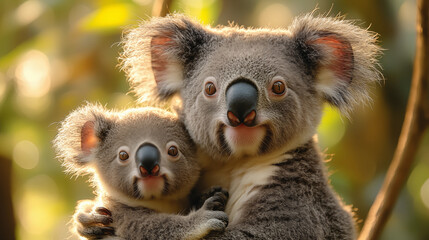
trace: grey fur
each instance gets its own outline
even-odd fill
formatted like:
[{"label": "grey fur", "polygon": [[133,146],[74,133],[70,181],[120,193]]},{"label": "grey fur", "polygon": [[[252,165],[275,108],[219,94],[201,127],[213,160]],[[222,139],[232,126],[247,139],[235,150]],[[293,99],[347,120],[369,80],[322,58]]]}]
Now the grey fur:
[{"label": "grey fur", "polygon": [[[323,104],[327,102],[337,107],[346,115],[358,104],[366,103],[369,99],[368,89],[371,83],[379,81],[382,77],[378,69],[377,58],[380,54],[380,49],[376,44],[376,34],[360,28],[341,18],[318,17],[308,14],[296,19],[288,29],[246,29],[238,27],[206,27],[179,14],[163,18],[154,18],[126,34],[123,42],[124,50],[121,56],[123,70],[127,73],[134,90],[141,100],[155,96],[165,100],[178,92],[183,102],[181,116],[192,138],[201,150],[203,171],[197,189],[201,190],[213,185],[220,185],[229,189],[231,196],[226,209],[232,222],[224,234],[213,235],[213,239],[355,239],[355,228],[351,212],[345,208],[330,187],[324,170],[323,159],[312,139],[321,118]],[[263,139],[258,139],[254,149],[247,149],[237,145],[227,135],[228,126],[225,93],[228,86],[238,78],[245,78],[258,88],[257,123],[263,133]],[[287,93],[282,97],[270,96],[270,85],[275,78],[284,80],[287,86]],[[215,83],[217,91],[216,96],[209,98],[204,95],[204,84],[207,79]]]},{"label": "grey fur", "polygon": [[[221,192],[215,193],[208,197],[202,208],[188,213],[189,205],[188,195],[198,179],[200,170],[196,157],[196,147],[187,133],[185,128],[176,115],[160,109],[152,108],[129,109],[125,111],[109,111],[98,105],[89,104],[71,113],[64,121],[54,142],[59,157],[68,171],[78,175],[91,174],[93,183],[97,189],[98,200],[80,202],[76,211],[83,211],[75,214],[74,229],[77,233],[88,238],[95,238],[108,236],[115,238],[114,232],[124,239],[198,239],[213,231],[223,231],[227,224],[228,218],[223,211],[227,196]],[[157,147],[161,154],[159,186],[151,190],[141,183],[141,177],[134,159],[136,150],[142,143],[150,143]],[[173,158],[167,154],[168,149],[172,142],[179,148],[179,155]],[[85,136],[96,136],[96,143],[87,152]],[[124,161],[119,159],[118,154],[120,150],[128,151],[129,159]],[[94,134],[86,134],[84,130],[87,123],[93,123]],[[93,212],[97,205],[101,205],[111,210],[113,215],[102,209]]]}]

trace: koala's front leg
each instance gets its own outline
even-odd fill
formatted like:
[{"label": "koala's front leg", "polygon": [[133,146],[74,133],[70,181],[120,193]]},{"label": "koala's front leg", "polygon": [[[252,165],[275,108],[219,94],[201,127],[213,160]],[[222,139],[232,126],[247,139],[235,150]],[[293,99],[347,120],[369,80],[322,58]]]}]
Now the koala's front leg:
[{"label": "koala's front leg", "polygon": [[73,217],[72,227],[74,232],[80,236],[89,239],[114,239],[114,229],[111,225],[113,221],[110,211],[105,208],[101,207],[96,207],[95,201],[89,200],[85,200],[78,202],[75,213]]},{"label": "koala's front leg", "polygon": [[152,239],[187,240],[200,239],[212,232],[223,232],[228,224],[228,218],[225,212],[219,210],[225,208],[228,195],[221,192],[217,192],[211,197],[207,199],[201,208],[186,215],[186,216],[174,214],[158,213],[147,209],[126,207],[122,209],[112,209],[116,236],[129,240],[133,239],[137,240],[146,239],[150,240]]}]

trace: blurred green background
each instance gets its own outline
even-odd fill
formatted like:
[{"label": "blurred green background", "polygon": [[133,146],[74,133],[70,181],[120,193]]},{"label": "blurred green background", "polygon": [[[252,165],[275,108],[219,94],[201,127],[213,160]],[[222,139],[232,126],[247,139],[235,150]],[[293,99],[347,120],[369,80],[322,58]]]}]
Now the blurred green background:
[{"label": "blurred green background", "polygon": [[[122,29],[136,25],[141,20],[150,17],[153,2],[149,0],[1,0],[0,5],[0,169],[2,192],[8,191],[8,178],[11,173],[13,208],[16,221],[16,239],[65,239],[69,236],[67,226],[77,200],[94,197],[86,178],[72,178],[66,175],[54,155],[51,142],[56,133],[59,123],[67,114],[86,101],[97,101],[111,108],[124,108],[134,106],[135,97],[127,94],[129,88],[124,75],[116,66]],[[360,220],[364,219],[379,189],[392,156],[400,131],[409,91],[415,44],[416,0],[354,0],[320,1],[238,0],[174,0],[170,10],[186,13],[212,25],[234,22],[240,25],[256,27],[287,27],[295,16],[319,8],[319,13],[346,14],[348,19],[360,19],[360,25],[380,33],[380,44],[386,51],[380,61],[386,81],[372,88],[373,105],[354,111],[351,120],[341,118],[336,110],[328,107],[319,130],[319,138],[324,152],[332,155],[328,165],[332,183],[347,204],[352,204]],[[409,178],[381,239],[429,239],[429,136],[426,134]],[[11,207],[2,207],[7,212]],[[6,196],[0,196],[6,202]]]}]

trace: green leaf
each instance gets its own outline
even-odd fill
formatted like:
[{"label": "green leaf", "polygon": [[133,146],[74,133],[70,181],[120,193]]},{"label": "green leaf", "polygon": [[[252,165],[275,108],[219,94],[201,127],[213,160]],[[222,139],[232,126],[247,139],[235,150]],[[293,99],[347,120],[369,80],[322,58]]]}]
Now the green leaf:
[{"label": "green leaf", "polygon": [[131,23],[132,7],[130,4],[124,3],[120,3],[116,4],[113,4],[101,7],[101,8],[95,11],[82,20],[81,25],[82,30],[86,31],[105,32],[116,31],[122,27]]}]

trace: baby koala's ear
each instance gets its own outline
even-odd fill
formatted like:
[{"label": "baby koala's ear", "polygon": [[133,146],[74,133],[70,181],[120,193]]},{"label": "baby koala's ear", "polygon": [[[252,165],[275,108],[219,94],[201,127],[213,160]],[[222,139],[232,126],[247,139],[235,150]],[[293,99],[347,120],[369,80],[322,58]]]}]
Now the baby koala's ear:
[{"label": "baby koala's ear", "polygon": [[63,121],[59,132],[54,141],[54,146],[56,149],[58,157],[69,172],[74,172],[80,175],[88,172],[88,165],[94,160],[96,152],[113,126],[114,122],[113,118],[113,114],[98,105],[89,104],[74,111]]},{"label": "baby koala's ear", "polygon": [[370,98],[368,92],[368,87],[370,83],[379,81],[382,77],[381,73],[378,70],[378,64],[377,59],[381,52],[381,48],[377,44],[377,36],[373,33],[356,26],[352,22],[340,18],[318,17],[314,17],[310,14],[296,19],[289,29],[292,34],[293,43],[298,51],[299,59],[301,59],[305,68],[314,75],[314,81],[315,88],[323,97],[327,102],[339,108],[342,113],[347,115],[357,103],[366,103]]},{"label": "baby koala's ear", "polygon": [[89,154],[98,146],[100,142],[100,138],[97,136],[95,126],[95,121],[88,120],[90,121],[85,122],[81,129],[81,149],[84,153]]}]

